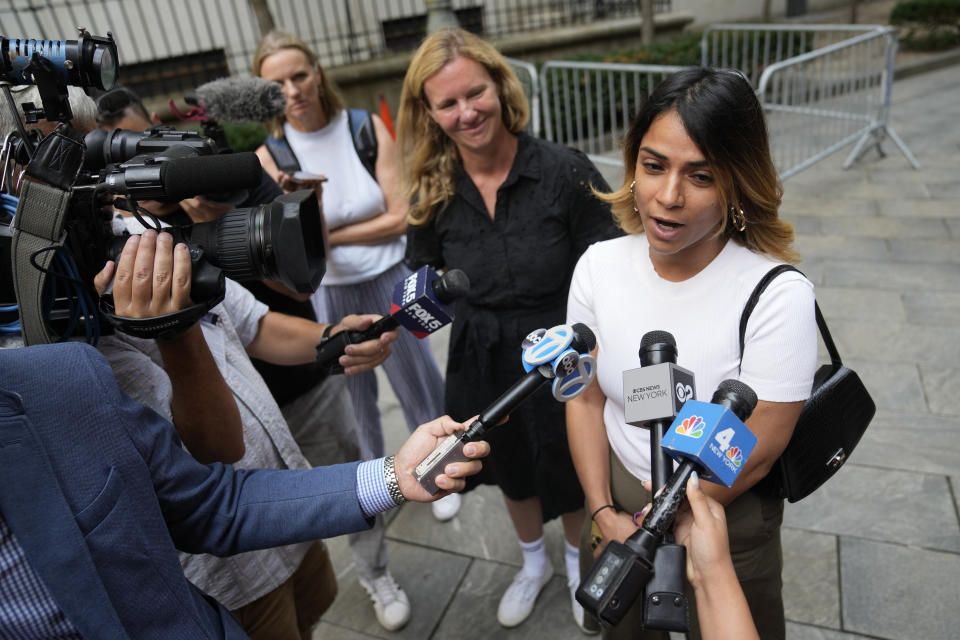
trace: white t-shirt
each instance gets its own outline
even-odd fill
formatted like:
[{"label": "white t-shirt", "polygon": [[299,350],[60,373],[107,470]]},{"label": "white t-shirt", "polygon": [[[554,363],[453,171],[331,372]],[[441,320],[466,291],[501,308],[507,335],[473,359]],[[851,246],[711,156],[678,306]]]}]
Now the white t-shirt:
[{"label": "white t-shirt", "polygon": [[[329,230],[376,217],[386,210],[384,196],[378,184],[364,166],[356,152],[349,128],[347,109],[343,109],[324,127],[316,131],[305,133],[296,131],[288,123],[284,123],[284,134],[304,171],[325,175],[329,180],[323,184],[322,198],[323,213]],[[327,257],[326,272],[322,285],[344,285],[367,281],[379,275],[402,260],[405,252],[406,240],[404,235],[376,245],[343,245],[332,248]]]},{"label": "white t-shirt", "polygon": [[608,440],[613,451],[637,479],[650,479],[649,430],[625,424],[622,373],[640,366],[639,349],[643,334],[657,329],[673,334],[678,348],[677,364],[694,372],[697,400],[709,401],[719,382],[735,377],[752,387],[762,401],[789,402],[807,399],[810,393],[817,356],[817,331],[815,319],[813,284],[796,272],[781,273],[764,291],[747,324],[742,367],[740,374],[739,325],[742,309],[759,280],[778,263],[729,240],[718,256],[697,275],[683,282],[667,282],[656,273],[650,260],[647,235],[634,234],[592,245],[579,260],[570,287],[567,316],[569,323],[584,322],[596,333],[598,344],[598,382],[606,397],[603,414]]}]

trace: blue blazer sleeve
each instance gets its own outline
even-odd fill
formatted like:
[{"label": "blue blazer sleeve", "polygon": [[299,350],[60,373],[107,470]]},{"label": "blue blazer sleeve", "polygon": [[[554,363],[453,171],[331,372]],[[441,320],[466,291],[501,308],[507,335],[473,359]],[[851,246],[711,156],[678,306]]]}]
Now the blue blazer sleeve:
[{"label": "blue blazer sleeve", "polygon": [[307,470],[239,470],[219,463],[203,466],[183,449],[172,425],[150,409],[131,400],[120,391],[106,361],[93,350],[87,350],[88,356],[105,398],[115,412],[118,424],[126,432],[148,467],[163,516],[176,547],[186,552],[230,555],[244,551],[336,536],[369,528],[373,521],[362,514],[357,496],[356,462]]}]

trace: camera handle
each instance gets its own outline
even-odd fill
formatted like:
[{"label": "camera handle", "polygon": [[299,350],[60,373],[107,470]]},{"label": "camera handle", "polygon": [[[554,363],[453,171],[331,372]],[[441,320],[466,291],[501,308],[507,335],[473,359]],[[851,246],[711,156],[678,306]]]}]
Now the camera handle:
[{"label": "camera handle", "polygon": [[[657,547],[653,565],[653,575],[644,590],[642,603],[643,609],[643,626],[648,629],[684,632],[689,630],[689,603],[686,593],[686,549],[682,545],[678,545],[673,542],[672,532],[664,532],[664,542]],[[662,440],[671,423],[666,420],[656,420],[650,426],[650,443],[652,470],[652,484],[651,488],[653,495],[665,484],[673,469],[672,458],[661,447]]]}]

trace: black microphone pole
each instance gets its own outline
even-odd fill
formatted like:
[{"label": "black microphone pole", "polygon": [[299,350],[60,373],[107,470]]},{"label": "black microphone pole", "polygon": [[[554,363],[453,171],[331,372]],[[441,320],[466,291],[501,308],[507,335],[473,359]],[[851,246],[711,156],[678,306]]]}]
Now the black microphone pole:
[{"label": "black microphone pole", "polygon": [[[686,547],[675,544],[672,532],[667,530],[650,551],[653,574],[645,586],[642,608],[644,628],[683,632],[689,630],[689,604],[685,595],[686,579]],[[673,472],[673,459],[661,446],[664,437],[671,426],[673,417],[652,420],[649,425],[651,460],[651,490],[654,495],[662,488],[667,486],[668,479]],[[663,364],[676,364],[678,351],[674,337],[667,331],[650,331],[643,336],[639,353],[641,367]],[[668,392],[674,397],[678,394],[675,388],[669,388]],[[632,538],[645,530],[641,528]]]},{"label": "black microphone pole", "polygon": [[[650,421],[650,447],[652,471],[651,470],[652,493],[656,493],[665,484],[673,469],[673,459],[661,447],[662,440],[670,426],[672,419],[664,419]],[[677,364],[677,348],[675,340],[671,334],[665,331],[650,331],[643,336],[639,353],[640,362],[642,367],[666,363]],[[669,393],[675,393],[672,388]]]}]

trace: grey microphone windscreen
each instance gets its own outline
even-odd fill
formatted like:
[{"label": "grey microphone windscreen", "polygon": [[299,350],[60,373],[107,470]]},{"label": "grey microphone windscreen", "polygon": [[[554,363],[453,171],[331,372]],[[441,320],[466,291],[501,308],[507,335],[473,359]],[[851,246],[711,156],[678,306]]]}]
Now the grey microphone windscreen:
[{"label": "grey microphone windscreen", "polygon": [[232,122],[251,122],[264,123],[283,113],[286,105],[281,86],[276,83],[257,77],[247,78],[231,77],[212,81],[197,87],[194,93],[201,102],[210,117],[217,121]]}]

